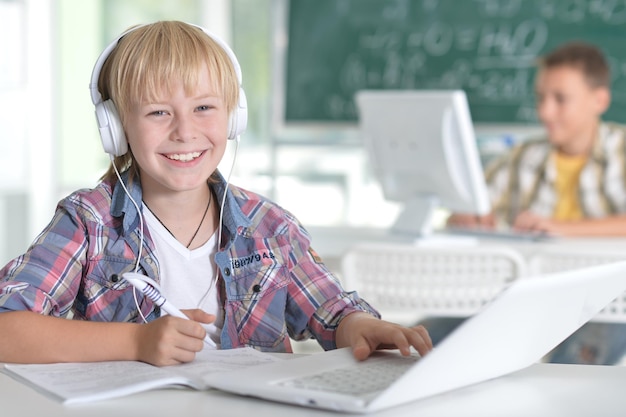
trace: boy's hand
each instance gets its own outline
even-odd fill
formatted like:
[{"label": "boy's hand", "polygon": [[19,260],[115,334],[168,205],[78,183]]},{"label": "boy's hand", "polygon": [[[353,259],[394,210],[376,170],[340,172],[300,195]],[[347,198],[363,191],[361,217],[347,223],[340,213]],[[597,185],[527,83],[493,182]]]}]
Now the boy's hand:
[{"label": "boy's hand", "polygon": [[352,347],[355,358],[359,360],[364,360],[373,352],[378,349],[399,349],[402,354],[406,356],[410,355],[410,346],[414,347],[420,355],[424,355],[432,349],[432,342],[426,329],[422,326],[417,326],[410,328],[378,319],[366,313],[355,312],[342,319],[336,333],[336,341],[337,347]]},{"label": "boy's hand", "polygon": [[187,320],[167,315],[151,322],[138,326],[135,343],[138,360],[158,366],[173,365],[193,361],[195,354],[203,349],[206,332],[200,323],[207,324],[212,323],[216,317],[199,309],[183,310],[183,313],[191,319]]},{"label": "boy's hand", "polygon": [[447,221],[447,225],[455,227],[466,228],[470,228],[491,229],[495,228],[495,218],[493,214],[490,214],[482,216],[469,214],[457,213],[453,213],[448,217]]},{"label": "boy's hand", "polygon": [[517,216],[513,224],[513,229],[525,232],[534,232],[548,234],[556,234],[558,228],[557,225],[559,224],[552,219],[540,216],[530,211],[524,211]]}]

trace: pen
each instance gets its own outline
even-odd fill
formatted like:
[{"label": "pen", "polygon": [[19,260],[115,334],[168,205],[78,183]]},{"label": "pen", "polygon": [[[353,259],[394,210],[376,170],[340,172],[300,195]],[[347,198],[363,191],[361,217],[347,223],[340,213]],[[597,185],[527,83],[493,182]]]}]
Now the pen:
[{"label": "pen", "polygon": [[[172,316],[189,320],[189,318],[165,298],[161,293],[158,284],[150,278],[142,274],[131,272],[123,273],[123,278],[134,287],[140,291],[155,304]],[[203,341],[210,346],[216,347],[216,345],[207,333]]]}]

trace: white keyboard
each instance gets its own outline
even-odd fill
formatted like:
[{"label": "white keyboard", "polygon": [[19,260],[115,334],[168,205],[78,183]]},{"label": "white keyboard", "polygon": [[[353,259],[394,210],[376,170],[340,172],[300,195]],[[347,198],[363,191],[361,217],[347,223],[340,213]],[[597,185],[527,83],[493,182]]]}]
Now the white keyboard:
[{"label": "white keyboard", "polygon": [[344,394],[362,396],[366,396],[383,390],[405,373],[420,357],[416,355],[407,357],[390,355],[385,357],[370,358],[364,361],[345,367],[277,382],[277,384],[290,387],[320,391],[329,391]]}]

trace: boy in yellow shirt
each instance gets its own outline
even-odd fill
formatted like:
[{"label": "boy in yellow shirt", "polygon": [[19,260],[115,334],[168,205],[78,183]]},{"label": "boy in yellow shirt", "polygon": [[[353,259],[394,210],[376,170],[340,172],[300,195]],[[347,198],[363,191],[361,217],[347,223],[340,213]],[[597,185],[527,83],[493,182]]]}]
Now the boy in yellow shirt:
[{"label": "boy in yellow shirt", "polygon": [[[528,140],[515,147],[512,151],[493,162],[485,171],[494,211],[484,218],[456,213],[450,217],[449,223],[459,226],[490,227],[502,222],[522,231],[534,231],[561,236],[626,236],[626,127],[604,122],[600,118],[610,105],[610,72],[606,59],[598,48],[582,42],[571,42],[556,49],[540,59],[535,85],[537,114],[546,131],[546,137]],[[554,351],[549,359],[553,362],[570,363],[614,364],[620,360],[626,350],[626,325],[603,323],[588,323]],[[447,330],[455,324],[433,324],[428,326],[435,343],[443,325]]]},{"label": "boy in yellow shirt", "polygon": [[589,44],[576,42],[563,45],[541,59],[536,80],[537,114],[546,131],[546,137],[528,140],[517,146],[512,151],[490,164],[486,171],[494,213],[488,216],[479,217],[456,214],[450,217],[449,223],[466,226],[479,225],[489,227],[499,222],[504,222],[519,230],[536,231],[562,236],[626,236],[626,129],[622,126],[601,121],[601,116],[610,105],[610,76],[608,64],[601,51]]}]

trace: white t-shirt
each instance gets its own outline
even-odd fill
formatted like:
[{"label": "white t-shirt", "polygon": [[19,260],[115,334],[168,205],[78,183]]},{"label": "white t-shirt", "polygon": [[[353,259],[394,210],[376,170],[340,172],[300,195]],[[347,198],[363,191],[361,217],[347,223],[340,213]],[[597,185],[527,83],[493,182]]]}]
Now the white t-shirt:
[{"label": "white t-shirt", "polygon": [[[181,310],[198,308],[216,316],[216,321],[208,325],[202,325],[219,349],[220,343],[220,335],[223,324],[223,309],[218,305],[217,286],[215,282],[216,274],[216,266],[214,260],[214,256],[217,250],[217,232],[202,246],[192,250],[187,249],[183,244],[176,240],[149,209],[144,205],[144,216],[154,242],[156,255],[159,259],[161,292],[169,302]],[[166,314],[163,310],[161,314]]]}]

